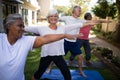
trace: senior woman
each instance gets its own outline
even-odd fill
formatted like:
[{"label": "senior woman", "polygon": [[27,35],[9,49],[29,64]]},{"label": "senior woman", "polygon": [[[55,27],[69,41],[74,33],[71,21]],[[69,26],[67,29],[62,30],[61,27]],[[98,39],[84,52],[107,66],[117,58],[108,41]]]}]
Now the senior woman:
[{"label": "senior woman", "polygon": [[5,22],[4,23],[4,27],[6,31],[6,33],[0,33],[0,80],[24,80],[24,70],[27,54],[28,56],[28,52],[34,48],[36,48],[48,43],[59,40],[65,38],[71,38],[71,39],[75,37],[75,36],[70,35],[66,34],[54,34],[42,36],[43,37],[37,36],[38,37],[34,36],[25,36],[23,35],[24,29],[24,24],[22,16],[19,14],[11,14],[9,15],[8,15]]},{"label": "senior woman", "polygon": [[[41,57],[39,67],[39,68],[35,73],[33,78],[32,76],[32,80],[40,79],[43,74],[48,67],[51,62],[53,61],[60,70],[63,75],[64,79],[65,80],[71,80],[71,77],[70,72],[64,59],[63,60],[63,55],[65,55],[64,50],[64,39],[60,40],[56,42],[50,43],[43,46],[42,45],[41,53]],[[33,26],[25,27],[25,31],[32,32],[36,34],[38,34],[42,36],[49,34],[63,34],[68,33],[68,32],[73,30],[74,31],[76,29],[80,29],[78,28],[83,27],[87,25],[93,25],[97,23],[90,23],[82,24],[81,22],[79,23],[68,25],[61,26],[57,26],[57,24],[59,17],[58,19],[58,14],[57,10],[53,9],[49,11],[47,18],[49,25],[47,26]]]}]

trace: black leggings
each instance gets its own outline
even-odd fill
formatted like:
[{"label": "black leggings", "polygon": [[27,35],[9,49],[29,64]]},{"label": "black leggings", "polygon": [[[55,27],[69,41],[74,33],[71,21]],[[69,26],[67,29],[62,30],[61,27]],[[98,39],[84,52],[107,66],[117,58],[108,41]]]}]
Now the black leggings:
[{"label": "black leggings", "polygon": [[[35,73],[34,76],[36,79],[40,79],[43,74],[50,64],[52,60],[60,70],[64,77],[64,80],[71,80],[71,75],[68,67],[64,59],[63,60],[63,56],[48,56],[46,57],[42,57],[40,61],[39,68]],[[58,76],[59,76],[59,75],[58,74]]]}]

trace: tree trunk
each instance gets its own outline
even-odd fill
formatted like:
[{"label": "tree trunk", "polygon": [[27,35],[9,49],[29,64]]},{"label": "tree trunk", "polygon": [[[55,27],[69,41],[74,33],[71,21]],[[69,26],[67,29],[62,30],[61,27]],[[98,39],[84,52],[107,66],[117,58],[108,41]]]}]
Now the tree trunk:
[{"label": "tree trunk", "polygon": [[118,11],[118,23],[120,23],[120,0],[116,0],[116,4]]},{"label": "tree trunk", "polygon": [[116,25],[116,30],[114,34],[113,38],[116,42],[120,43],[120,0],[116,0],[116,4],[118,11],[118,21]]}]

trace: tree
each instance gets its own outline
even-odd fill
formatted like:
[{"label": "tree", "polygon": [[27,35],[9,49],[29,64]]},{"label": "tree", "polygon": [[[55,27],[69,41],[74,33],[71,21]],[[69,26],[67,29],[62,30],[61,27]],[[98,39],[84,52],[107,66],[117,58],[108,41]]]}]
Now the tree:
[{"label": "tree", "polygon": [[116,4],[118,12],[118,21],[116,25],[116,30],[114,34],[113,38],[116,42],[120,43],[120,0],[116,0]]},{"label": "tree", "polygon": [[56,5],[53,7],[59,11],[57,12],[63,15],[67,15],[68,13],[69,8],[64,6],[58,6]]},{"label": "tree", "polygon": [[113,17],[111,18],[113,19],[117,17],[117,8],[115,3],[111,4],[109,4],[109,11],[107,16]]},{"label": "tree", "polygon": [[108,16],[114,18],[116,17],[117,9],[115,3],[110,3],[106,0],[98,0],[97,4],[98,3],[98,5],[96,5],[96,6],[92,8],[92,12],[97,16],[101,18],[106,18]]},{"label": "tree", "polygon": [[[99,3],[99,6],[98,5],[93,8],[92,8],[92,10],[95,15],[97,15],[98,17],[105,18],[105,14],[106,16],[112,16],[112,18],[115,18],[117,14],[117,20],[118,20],[117,24],[116,24],[116,29],[115,32],[113,32],[113,40],[116,41],[117,43],[120,43],[120,0],[116,0],[116,2],[114,3],[109,5],[109,8],[107,8],[107,4],[106,3],[107,0],[100,0],[98,2]],[[106,11],[102,12],[102,10],[107,10],[109,13],[106,14]],[[113,0],[110,0],[113,1]],[[102,6],[100,7],[100,6]],[[108,10],[107,9],[108,9]],[[101,12],[102,12],[102,13]],[[104,14],[103,14],[104,13]]]},{"label": "tree", "polygon": [[88,9],[88,5],[90,1],[91,0],[70,0],[70,3],[71,5],[67,7],[63,6],[60,6],[54,5],[54,8],[58,10],[60,14],[61,13],[65,15],[72,15],[72,10],[75,5],[80,6],[82,9],[82,13],[86,12]]},{"label": "tree", "polygon": [[116,4],[118,11],[118,23],[120,23],[120,0],[116,0]]},{"label": "tree", "polygon": [[70,0],[71,6],[78,5],[84,7],[88,5],[90,1],[91,0]]}]

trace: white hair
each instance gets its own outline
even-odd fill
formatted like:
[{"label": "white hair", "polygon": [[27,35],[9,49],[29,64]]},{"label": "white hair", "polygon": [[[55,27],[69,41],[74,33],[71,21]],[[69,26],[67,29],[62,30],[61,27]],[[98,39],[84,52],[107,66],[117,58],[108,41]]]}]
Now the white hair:
[{"label": "white hair", "polygon": [[52,16],[50,15],[58,14],[58,11],[55,9],[51,9],[48,13],[47,17]]},{"label": "white hair", "polygon": [[13,14],[9,14],[5,19],[3,22],[4,28],[6,33],[8,33],[8,26],[9,28],[8,24],[12,24],[17,20],[19,19],[23,21],[23,19],[21,15],[17,13]]}]

